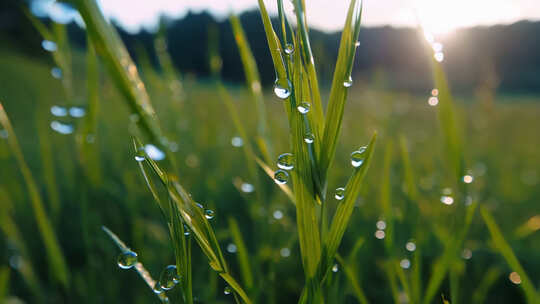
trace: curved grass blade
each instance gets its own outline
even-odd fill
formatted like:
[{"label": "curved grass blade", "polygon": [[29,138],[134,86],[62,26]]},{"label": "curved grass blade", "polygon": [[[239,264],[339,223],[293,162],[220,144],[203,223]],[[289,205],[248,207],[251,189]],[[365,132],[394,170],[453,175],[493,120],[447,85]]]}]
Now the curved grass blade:
[{"label": "curved grass blade", "polygon": [[45,210],[41,195],[30,169],[27,165],[8,117],[0,101],[0,125],[8,132],[8,136],[7,140],[20,169],[26,184],[32,208],[39,232],[43,241],[52,276],[65,287],[69,286],[69,274],[65,259],[55,234],[49,218]]},{"label": "curved grass blade", "polygon": [[528,303],[538,303],[540,298],[533,284],[510,246],[504,237],[501,231],[490,212],[486,208],[482,206],[480,212],[489,231],[493,242],[496,248],[506,261],[507,263],[513,271],[517,272],[521,280],[521,286],[525,294]]},{"label": "curved grass blade", "polygon": [[237,222],[233,217],[229,217],[229,230],[231,234],[232,239],[238,250],[238,259],[244,284],[249,291],[253,286],[253,277],[251,268],[249,260],[249,254]]},{"label": "curved grass blade", "polygon": [[105,64],[122,95],[126,98],[131,109],[135,113],[140,117],[137,123],[147,134],[152,141],[160,144],[162,136],[158,121],[143,83],[140,79],[137,69],[120,39],[117,33],[111,25],[107,23],[95,1],[96,0],[73,0],[84,20],[89,35],[97,52],[104,60]]},{"label": "curved grass blade", "polygon": [[348,81],[351,74],[357,45],[356,44],[360,29],[362,6],[361,0],[352,0],[349,7],[347,17],[342,35],[336,66],[334,73],[329,102],[326,114],[321,152],[320,167],[320,173],[324,181],[328,170],[329,166],[330,167],[335,155],[336,147],[342,124],[344,108],[348,93],[348,88],[343,85]]},{"label": "curved grass blade", "polygon": [[[141,262],[137,262],[133,267],[143,280],[149,287],[153,294],[154,292],[154,288],[157,282],[151,277],[150,273],[146,270]],[[122,252],[128,252],[132,250],[114,233],[106,227],[102,225],[102,230],[106,233]],[[169,299],[164,293],[156,294],[160,301],[164,303],[169,303]]]}]

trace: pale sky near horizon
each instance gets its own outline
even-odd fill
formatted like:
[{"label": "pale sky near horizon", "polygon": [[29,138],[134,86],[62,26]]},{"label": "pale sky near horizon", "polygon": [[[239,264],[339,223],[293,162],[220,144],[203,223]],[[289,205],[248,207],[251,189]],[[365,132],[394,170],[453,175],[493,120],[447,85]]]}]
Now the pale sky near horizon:
[{"label": "pale sky near horizon", "polygon": [[[480,25],[506,24],[525,19],[532,20],[540,20],[540,0],[390,0],[364,0],[363,19],[362,23],[368,26],[381,25],[404,26],[416,26],[420,23],[429,31],[435,33],[443,33],[451,31],[456,28]],[[137,31],[142,26],[150,28],[154,27],[160,15],[164,14],[173,17],[182,17],[190,10],[198,12],[208,10],[217,17],[224,17],[230,12],[240,13],[245,10],[257,8],[257,0],[108,0],[97,0],[106,16],[117,21],[128,30]],[[343,25],[349,0],[306,0],[308,19],[309,24],[313,27],[328,31],[339,30]],[[264,0],[270,12],[276,12],[276,0]],[[290,6],[290,1],[284,0],[285,4]]]}]

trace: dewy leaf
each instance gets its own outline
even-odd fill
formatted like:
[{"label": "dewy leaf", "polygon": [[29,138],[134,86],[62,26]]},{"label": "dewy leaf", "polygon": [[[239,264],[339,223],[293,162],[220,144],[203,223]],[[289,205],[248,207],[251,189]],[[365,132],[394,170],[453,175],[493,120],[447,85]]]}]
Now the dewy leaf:
[{"label": "dewy leaf", "polygon": [[326,114],[320,164],[320,171],[323,181],[334,158],[337,142],[340,134],[345,104],[348,93],[348,88],[343,84],[348,80],[351,75],[356,49],[356,43],[359,34],[362,8],[362,2],[358,0],[352,0],[350,4],[341,40],[336,67],[334,73],[329,102]]}]

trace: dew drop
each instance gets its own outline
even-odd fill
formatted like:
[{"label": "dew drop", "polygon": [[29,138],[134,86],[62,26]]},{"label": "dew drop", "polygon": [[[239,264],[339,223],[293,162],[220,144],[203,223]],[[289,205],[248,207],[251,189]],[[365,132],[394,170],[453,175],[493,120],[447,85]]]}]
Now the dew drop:
[{"label": "dew drop", "polygon": [[62,117],[66,116],[68,112],[66,108],[61,106],[53,105],[50,109],[51,114],[58,117]]},{"label": "dew drop", "polygon": [[314,135],[311,133],[307,133],[304,138],[304,141],[309,144],[312,144],[314,141]]},{"label": "dew drop", "polygon": [[448,195],[442,195],[440,199],[441,203],[445,204],[446,205],[452,205],[454,202],[454,200],[452,196]]},{"label": "dew drop", "polygon": [[402,259],[400,262],[400,267],[404,269],[409,269],[411,265],[411,263],[409,259]]},{"label": "dew drop", "polygon": [[339,267],[338,264],[334,264],[332,268],[332,272],[337,273],[339,271]]},{"label": "dew drop", "polygon": [[53,52],[57,50],[57,44],[55,42],[48,40],[43,40],[41,44],[43,49],[49,52]]},{"label": "dew drop", "polygon": [[144,146],[144,149],[146,153],[151,159],[157,161],[162,160],[166,157],[165,153],[154,145],[150,144],[148,144]]},{"label": "dew drop", "polygon": [[467,184],[469,184],[473,182],[474,181],[474,177],[472,175],[468,174],[464,176],[463,177],[463,182]]},{"label": "dew drop", "polygon": [[69,109],[69,114],[71,117],[78,118],[84,117],[86,113],[85,109],[82,107],[74,106]]},{"label": "dew drop", "polygon": [[340,201],[344,199],[345,195],[345,188],[341,187],[340,187],[336,189],[335,194],[335,199]]},{"label": "dew drop", "polygon": [[360,149],[351,153],[351,162],[352,166],[356,168],[360,167],[364,163],[365,155],[364,155],[367,148],[365,147],[361,147]]},{"label": "dew drop", "polygon": [[435,88],[431,91],[432,96],[436,96],[435,97],[439,95],[439,90]]},{"label": "dew drop", "polygon": [[294,167],[294,156],[290,153],[283,153],[278,157],[277,164],[278,168],[285,170],[292,170]]},{"label": "dew drop", "polygon": [[416,249],[416,244],[412,241],[408,241],[410,242],[407,242],[405,246],[406,250],[410,252],[414,252]]},{"label": "dew drop", "polygon": [[382,230],[386,229],[386,222],[382,220],[380,220],[376,222],[376,225],[377,229]]},{"label": "dew drop", "polygon": [[134,157],[137,162],[141,162],[145,160],[145,155],[143,151],[139,151],[135,156],[136,157]]},{"label": "dew drop", "polygon": [[177,267],[174,265],[168,265],[162,272],[159,279],[159,286],[164,290],[171,290],[180,280],[180,278],[177,272]]},{"label": "dew drop", "polygon": [[351,87],[353,83],[352,77],[350,76],[343,82],[343,86],[347,88]]},{"label": "dew drop", "polygon": [[279,220],[283,218],[283,212],[279,210],[275,210],[277,211],[274,211],[273,216],[275,219]]},{"label": "dew drop", "polygon": [[295,49],[293,44],[289,43],[287,43],[285,47],[284,52],[288,55],[289,55],[293,54]]},{"label": "dew drop", "polygon": [[189,227],[185,224],[183,224],[184,234],[185,236],[189,236],[190,235],[190,231]]},{"label": "dew drop", "polygon": [[285,247],[285,248],[280,249],[280,255],[283,257],[289,257],[290,255],[290,249]]},{"label": "dew drop", "polygon": [[461,257],[462,255],[462,258],[468,260],[472,258],[472,251],[470,249],[466,248],[462,251]]},{"label": "dew drop", "polygon": [[133,267],[137,262],[138,261],[138,257],[136,253],[130,250],[129,250],[119,254],[117,261],[118,266],[123,269],[129,269]]},{"label": "dew drop", "polygon": [[310,107],[311,107],[310,103],[306,102],[299,103],[301,104],[297,106],[297,110],[302,114],[306,114],[310,111]]},{"label": "dew drop", "polygon": [[240,187],[242,192],[246,193],[250,193],[254,192],[255,188],[252,184],[248,183],[242,183],[241,187]]},{"label": "dew drop", "polygon": [[161,287],[159,283],[160,282],[156,282],[153,288],[154,289],[152,289],[155,294],[160,294],[164,292],[164,291]]},{"label": "dew drop", "polygon": [[199,203],[195,203],[197,207],[203,210],[204,210],[204,206],[203,205]]},{"label": "dew drop", "polygon": [[434,96],[433,96],[428,99],[428,104],[431,106],[437,106],[439,102],[439,101],[438,97]]},{"label": "dew drop", "polygon": [[512,283],[517,284],[515,285],[521,284],[521,279],[520,275],[516,272],[512,272],[511,274],[510,272],[509,279]]},{"label": "dew drop", "polygon": [[380,240],[381,240],[385,238],[385,232],[382,230],[377,230],[375,233],[375,237]]},{"label": "dew drop", "polygon": [[50,125],[51,129],[61,134],[65,134],[64,135],[73,133],[74,129],[74,127],[72,124],[60,122],[61,121],[52,121]]},{"label": "dew drop", "polygon": [[228,286],[227,285],[224,289],[224,291],[223,291],[225,295],[230,295],[232,292],[231,288]]},{"label": "dew drop", "polygon": [[63,78],[62,77],[62,70],[60,68],[56,67],[52,68],[50,72],[51,72],[52,77],[56,78],[57,79]]},{"label": "dew drop", "polygon": [[274,176],[274,180],[278,185],[282,185],[287,183],[289,178],[289,174],[284,170],[280,170],[282,169],[275,171]]},{"label": "dew drop", "polygon": [[227,251],[230,253],[236,253],[237,251],[237,246],[235,244],[231,243],[230,242],[227,246]]},{"label": "dew drop", "polygon": [[210,209],[206,209],[208,210],[205,210],[205,217],[210,220],[211,219],[213,219],[215,214],[214,215],[214,211]]},{"label": "dew drop", "polygon": [[242,147],[243,145],[243,139],[240,137],[236,136],[231,139],[231,145],[234,147]]},{"label": "dew drop", "polygon": [[276,80],[274,87],[274,89],[273,89],[276,96],[281,99],[287,99],[291,94],[290,82],[287,79],[287,87],[285,87],[279,84],[279,80]]}]

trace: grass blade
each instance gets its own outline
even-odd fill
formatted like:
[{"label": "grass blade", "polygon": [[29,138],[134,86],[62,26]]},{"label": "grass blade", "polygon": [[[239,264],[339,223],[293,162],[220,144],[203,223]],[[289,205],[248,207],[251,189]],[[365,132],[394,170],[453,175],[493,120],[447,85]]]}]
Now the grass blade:
[{"label": "grass blade", "polygon": [[521,279],[521,286],[525,294],[528,303],[537,303],[540,299],[532,282],[526,273],[509,244],[508,244],[490,212],[485,207],[481,207],[480,210],[482,216],[490,233],[493,242],[496,248],[506,261],[510,268],[518,274]]},{"label": "grass blade", "polygon": [[231,234],[232,239],[234,243],[237,247],[238,255],[237,255],[239,263],[244,284],[249,291],[253,286],[253,277],[251,268],[249,260],[249,254],[237,222],[233,217],[229,217],[229,230]]},{"label": "grass blade", "polygon": [[48,216],[45,210],[40,193],[35,180],[24,158],[17,139],[10,122],[1,102],[0,103],[0,123],[8,133],[8,143],[20,169],[26,184],[31,203],[32,208],[39,231],[44,244],[50,268],[51,274],[55,279],[65,287],[69,286],[69,272],[61,249]]}]

